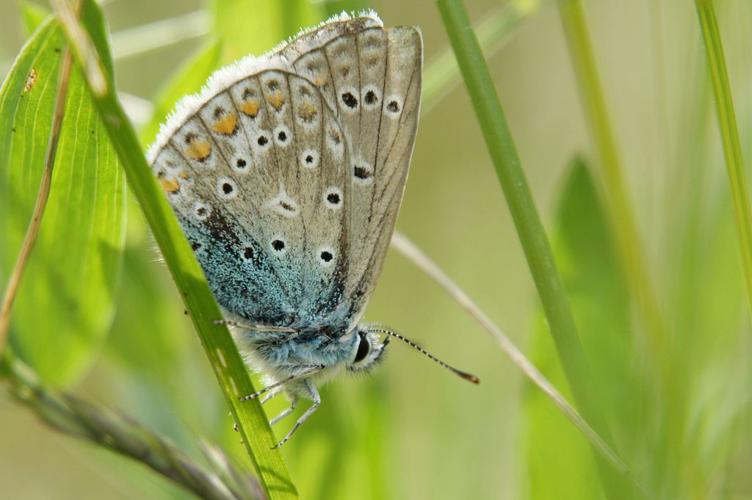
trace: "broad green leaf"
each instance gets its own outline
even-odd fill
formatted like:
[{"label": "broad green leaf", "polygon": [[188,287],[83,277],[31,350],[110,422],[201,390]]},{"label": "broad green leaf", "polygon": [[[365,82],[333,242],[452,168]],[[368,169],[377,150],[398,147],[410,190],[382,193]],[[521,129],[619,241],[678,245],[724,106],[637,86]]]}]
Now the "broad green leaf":
[{"label": "broad green leaf", "polygon": [[[25,273],[13,312],[11,341],[18,354],[47,381],[62,384],[72,383],[85,372],[107,333],[112,317],[124,238],[124,182],[116,157],[78,70],[72,72],[49,200],[38,240]],[[0,90],[0,274],[4,283],[16,259],[37,193],[44,164],[58,77],[58,68],[65,39],[57,24],[50,19],[38,29],[21,51]],[[88,8],[81,14],[99,40],[106,40],[102,21]],[[112,63],[106,60],[109,71]]]},{"label": "broad green leaf", "polygon": [[250,54],[258,55],[270,50],[289,37],[294,35],[302,28],[317,24],[323,15],[319,7],[307,0],[287,0],[283,2],[276,0],[258,0],[251,2],[244,0],[213,0],[212,5],[214,33],[223,45],[222,63],[226,64]]},{"label": "broad green leaf", "polygon": [[[582,160],[576,160],[571,167],[557,211],[553,245],[565,288],[569,297],[593,375],[600,383],[599,404],[608,418],[618,446],[630,442],[629,437],[636,426],[641,406],[641,386],[631,371],[634,361],[632,353],[628,293],[616,256],[603,208],[598,198],[592,177]],[[531,498],[602,498],[592,456],[586,442],[563,416],[554,410],[550,401],[537,391],[530,390],[527,395],[525,408],[527,463],[529,470],[529,489]],[[566,381],[556,357],[554,348],[544,324],[540,321],[534,335],[534,361],[557,387],[566,387]]]},{"label": "broad green leaf", "polygon": [[221,44],[215,41],[209,44],[183,65],[175,74],[155,99],[154,108],[151,120],[140,132],[140,137],[144,145],[150,144],[154,139],[159,131],[160,126],[165,120],[176,104],[182,97],[199,91],[213,71],[218,69],[221,53]]}]

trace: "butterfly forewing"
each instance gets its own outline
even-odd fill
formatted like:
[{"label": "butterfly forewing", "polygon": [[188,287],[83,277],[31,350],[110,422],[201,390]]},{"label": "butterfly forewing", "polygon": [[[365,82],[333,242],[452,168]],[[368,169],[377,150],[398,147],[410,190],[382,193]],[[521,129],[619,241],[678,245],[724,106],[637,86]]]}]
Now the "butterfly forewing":
[{"label": "butterfly forewing", "polygon": [[351,154],[349,169],[351,192],[348,216],[349,264],[345,290],[351,302],[352,322],[357,321],[374,287],[383,262],[401,201],[414,142],[419,110],[422,62],[422,41],[418,31],[411,27],[384,28],[361,22],[339,30],[338,34],[322,40],[321,46],[312,48],[292,63],[295,69],[320,87],[334,108],[347,138]]}]

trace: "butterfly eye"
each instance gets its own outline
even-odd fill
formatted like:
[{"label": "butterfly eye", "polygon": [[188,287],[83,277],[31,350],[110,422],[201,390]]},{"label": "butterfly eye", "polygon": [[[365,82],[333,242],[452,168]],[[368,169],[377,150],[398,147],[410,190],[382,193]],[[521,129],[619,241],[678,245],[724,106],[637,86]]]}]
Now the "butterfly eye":
[{"label": "butterfly eye", "polygon": [[353,363],[357,363],[361,361],[366,358],[370,350],[370,346],[365,332],[359,330],[359,343],[357,352]]}]

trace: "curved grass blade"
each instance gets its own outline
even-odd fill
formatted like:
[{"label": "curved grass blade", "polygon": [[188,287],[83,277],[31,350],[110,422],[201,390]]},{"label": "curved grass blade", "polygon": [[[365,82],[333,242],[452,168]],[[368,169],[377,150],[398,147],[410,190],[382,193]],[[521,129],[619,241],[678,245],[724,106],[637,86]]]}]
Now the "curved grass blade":
[{"label": "curved grass blade", "polygon": [[[124,237],[124,180],[115,155],[80,73],[75,69],[70,78],[65,117],[62,124],[48,204],[39,235],[13,310],[11,341],[18,355],[33,367],[44,380],[58,384],[71,384],[86,371],[106,336],[114,311],[114,291],[118,281]],[[60,56],[66,40],[58,26],[50,20],[42,24],[23,49],[0,89],[0,198],[4,206],[0,213],[0,275],[7,276],[23,239],[38,189],[50,130]]]},{"label": "curved grass blade", "polygon": [[87,83],[126,173],[129,185],[138,200],[199,335],[206,354],[238,427],[239,436],[255,468],[267,496],[272,499],[297,498],[297,491],[289,476],[279,451],[271,448],[275,442],[266,418],[258,401],[240,402],[239,397],[256,392],[248,376],[248,372],[226,327],[214,323],[221,315],[193,253],[155,179],[146,161],[137,137],[116,96],[112,81],[104,75],[96,75],[101,51],[106,49],[102,38],[93,36],[92,25],[100,27],[103,21],[98,7],[90,0],[86,0],[82,25],[70,13],[70,8],[65,0],[56,0],[55,7],[78,61],[87,67]]}]

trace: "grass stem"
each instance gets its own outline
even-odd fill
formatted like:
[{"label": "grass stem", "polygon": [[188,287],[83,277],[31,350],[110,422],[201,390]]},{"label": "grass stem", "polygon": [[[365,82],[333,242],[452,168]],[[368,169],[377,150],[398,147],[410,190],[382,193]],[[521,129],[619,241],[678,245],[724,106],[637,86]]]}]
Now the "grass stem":
[{"label": "grass stem", "polygon": [[696,0],[695,3],[706,51],[706,55],[715,98],[716,110],[734,208],[738,238],[747,292],[748,305],[752,313],[752,220],[747,182],[731,90],[726,65],[722,41],[712,0]]}]

